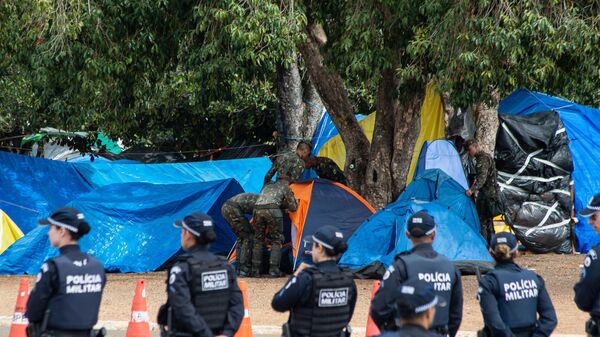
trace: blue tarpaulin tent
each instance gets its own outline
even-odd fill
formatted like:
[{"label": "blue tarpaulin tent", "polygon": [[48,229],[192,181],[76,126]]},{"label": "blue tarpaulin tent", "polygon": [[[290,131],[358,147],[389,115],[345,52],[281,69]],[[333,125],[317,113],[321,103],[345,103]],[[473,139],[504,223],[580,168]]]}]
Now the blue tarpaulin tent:
[{"label": "blue tarpaulin tent", "polygon": [[213,161],[166,164],[126,164],[104,163],[77,163],[75,167],[84,179],[94,188],[116,183],[137,182],[144,182],[158,184],[182,184],[233,178],[237,180],[246,192],[259,193],[262,187],[264,177],[273,163],[266,157],[253,158]]},{"label": "blue tarpaulin tent", "polygon": [[440,140],[426,141],[423,145],[415,171],[415,177],[422,173],[425,170],[438,168],[442,170],[457,182],[464,188],[467,189],[468,185],[462,164],[460,156],[456,148],[452,142],[447,140],[439,139]]},{"label": "blue tarpaulin tent", "polygon": [[[574,182],[575,198],[574,202],[575,210],[578,211],[585,207],[592,196],[600,192],[600,110],[584,106],[559,98],[536,92],[532,92],[524,89],[519,89],[500,102],[498,112],[502,114],[525,115],[552,110],[557,112],[565,128],[570,141],[569,147],[573,161],[574,169],[572,176]],[[574,231],[577,238],[577,244],[576,249],[581,252],[586,252],[592,247],[600,242],[600,237],[593,230],[584,218],[579,217],[579,222],[575,226]]]},{"label": "blue tarpaulin tent", "polygon": [[485,242],[479,232],[479,223],[473,202],[465,194],[465,189],[441,170],[435,169],[425,171],[410,184],[396,202],[392,203],[376,213],[363,223],[354,233],[348,242],[349,249],[342,257],[340,263],[353,269],[359,269],[378,262],[388,267],[397,253],[410,249],[411,243],[405,235],[406,223],[411,215],[421,210],[425,210],[433,216],[438,226],[434,247],[439,252],[454,261],[491,261]]},{"label": "blue tarpaulin tent", "polygon": [[[95,255],[109,271],[134,272],[144,272],[153,271],[178,252],[180,245],[179,229],[173,227],[173,222],[195,211],[208,213],[214,219],[218,241],[210,247],[212,251],[228,254],[237,239],[221,215],[220,208],[225,200],[243,191],[239,184],[232,179],[209,182],[184,184],[170,184],[124,183],[108,185],[81,196],[68,204],[83,211],[93,230],[80,241],[82,249]],[[0,274],[37,273],[44,260],[57,254],[57,250],[50,247],[47,237],[47,227],[37,227],[6,250],[0,257]]]},{"label": "blue tarpaulin tent", "polygon": [[92,189],[78,173],[72,164],[10,153],[0,151],[0,202],[0,206],[19,227],[25,234],[36,227],[39,219],[48,215],[57,208],[65,205],[82,194],[90,192]]}]

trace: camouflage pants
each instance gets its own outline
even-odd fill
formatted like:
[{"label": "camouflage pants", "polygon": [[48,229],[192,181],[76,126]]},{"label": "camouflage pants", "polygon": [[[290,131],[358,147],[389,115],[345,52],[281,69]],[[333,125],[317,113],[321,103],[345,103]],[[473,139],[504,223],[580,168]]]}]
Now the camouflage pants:
[{"label": "camouflage pants", "polygon": [[279,209],[256,209],[254,212],[253,223],[255,236],[252,254],[252,268],[253,272],[259,271],[262,260],[263,245],[271,243],[270,272],[274,272],[279,271],[279,267],[281,258],[281,247],[284,239],[283,232],[283,212]]},{"label": "camouflage pants", "polygon": [[236,253],[237,259],[237,269],[246,273],[250,273],[251,266],[252,252],[254,236],[253,230],[247,218],[237,209],[226,204],[222,207],[222,215],[228,223],[237,237]]},{"label": "camouflage pants", "polygon": [[495,234],[493,218],[498,212],[498,205],[499,201],[496,196],[489,197],[486,193],[480,192],[476,200],[476,207],[477,209],[481,227],[481,234],[486,241],[488,245],[490,244],[493,234]]}]

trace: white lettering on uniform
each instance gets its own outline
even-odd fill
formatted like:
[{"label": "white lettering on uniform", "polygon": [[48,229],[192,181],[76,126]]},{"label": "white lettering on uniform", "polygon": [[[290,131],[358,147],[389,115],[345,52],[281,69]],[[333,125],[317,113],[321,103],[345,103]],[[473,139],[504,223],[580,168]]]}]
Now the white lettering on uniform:
[{"label": "white lettering on uniform", "polygon": [[434,272],[435,273],[418,273],[418,279],[422,281],[432,284],[435,291],[439,292],[446,291],[450,291],[452,286],[451,282],[451,278],[449,273]]},{"label": "white lettering on uniform", "polygon": [[202,291],[212,291],[226,289],[229,287],[228,274],[227,270],[219,270],[217,271],[205,272],[201,274],[202,282]]},{"label": "white lettering on uniform", "polygon": [[349,287],[344,288],[321,289],[319,293],[319,298],[318,307],[335,307],[344,306],[348,304]]},{"label": "white lettering on uniform", "polygon": [[538,295],[538,288],[537,284],[534,280],[526,279],[522,279],[514,282],[504,283],[503,286],[505,294],[505,299],[507,302],[510,301],[525,300],[523,299],[536,298]]},{"label": "white lettering on uniform", "polygon": [[102,288],[102,276],[99,274],[85,274],[81,275],[68,275],[66,278],[66,294],[75,294],[94,293],[101,292]]}]

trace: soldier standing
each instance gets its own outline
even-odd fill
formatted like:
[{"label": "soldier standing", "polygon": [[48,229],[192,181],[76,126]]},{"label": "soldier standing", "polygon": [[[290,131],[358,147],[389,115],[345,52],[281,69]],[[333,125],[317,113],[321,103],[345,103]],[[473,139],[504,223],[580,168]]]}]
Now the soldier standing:
[{"label": "soldier standing", "polygon": [[278,154],[271,168],[264,177],[264,185],[268,184],[276,173],[280,176],[287,176],[291,183],[300,179],[305,167],[305,162],[310,155],[311,147],[309,143],[305,141],[302,141],[298,144],[295,152],[287,151]]},{"label": "soldier standing", "polygon": [[398,254],[393,263],[388,269],[383,277],[380,288],[374,297],[371,306],[371,314],[374,321],[381,330],[395,330],[397,326],[394,318],[395,303],[393,299],[393,294],[400,285],[407,281],[418,280],[423,280],[432,285],[437,295],[450,305],[437,310],[433,324],[432,329],[442,335],[454,337],[459,329],[462,319],[462,312],[463,298],[460,272],[449,259],[433,250],[432,244],[436,234],[436,225],[433,218],[426,211],[419,211],[409,218],[406,235],[413,242],[413,249],[409,251]]},{"label": "soldier standing", "polygon": [[248,276],[251,272],[251,257],[253,244],[254,234],[253,230],[245,214],[252,214],[254,210],[254,206],[259,196],[257,193],[241,193],[231,198],[224,203],[221,210],[222,215],[229,224],[237,237],[236,253],[237,259],[237,271],[239,276]]},{"label": "soldier standing", "polygon": [[307,163],[306,167],[314,169],[320,178],[326,179],[346,185],[347,184],[347,180],[343,171],[339,167],[332,159],[325,157],[310,157]]},{"label": "soldier standing", "polygon": [[[101,298],[106,281],[104,269],[100,262],[92,256],[81,252],[78,242],[80,238],[90,231],[90,227],[81,212],[74,208],[64,207],[59,209],[46,219],[40,220],[40,224],[51,226],[48,234],[49,240],[52,246],[60,249],[60,255],[47,261],[43,264],[35,285],[28,299],[26,314],[30,323],[27,329],[29,336],[38,336],[44,333],[51,336],[64,337],[88,337],[92,335],[91,330],[97,322]],[[42,325],[45,320],[46,326]]]},{"label": "soldier standing", "polygon": [[495,164],[493,158],[488,154],[480,150],[479,145],[476,140],[473,139],[466,141],[465,146],[470,156],[475,158],[476,164],[476,177],[471,187],[465,192],[468,197],[474,196],[476,201],[476,205],[480,221],[482,235],[487,242],[488,246],[494,233],[493,217],[500,213],[500,202],[497,189]]},{"label": "soldier standing", "polygon": [[289,178],[285,176],[281,175],[275,183],[265,185],[255,205],[253,221],[255,235],[252,254],[252,268],[251,275],[254,277],[259,277],[262,260],[263,245],[266,239],[271,245],[271,251],[269,273],[269,277],[280,277],[281,246],[284,239],[283,232],[283,212],[288,211],[295,211],[298,205],[292,190],[289,186]]}]

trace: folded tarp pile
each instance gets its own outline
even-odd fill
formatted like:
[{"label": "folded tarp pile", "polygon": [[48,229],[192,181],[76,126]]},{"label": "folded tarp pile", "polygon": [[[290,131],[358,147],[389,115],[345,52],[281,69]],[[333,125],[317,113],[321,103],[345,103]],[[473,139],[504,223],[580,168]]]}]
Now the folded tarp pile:
[{"label": "folded tarp pile", "polygon": [[505,218],[507,222],[514,230],[520,241],[530,250],[540,253],[554,252],[567,253],[572,251],[570,237],[570,217],[572,205],[570,195],[570,177],[573,167],[568,146],[569,142],[564,126],[555,111],[545,111],[526,116],[512,115],[499,115],[499,126],[496,145],[496,166],[498,170],[498,181],[501,193],[506,205]]},{"label": "folded tarp pile", "polygon": [[262,184],[262,180],[271,163],[268,158],[255,158],[209,162],[146,165],[136,164],[66,163],[0,152],[0,189],[5,192],[0,198],[3,210],[17,223],[26,235],[11,246],[0,256],[0,274],[36,273],[45,259],[57,253],[55,249],[50,249],[46,235],[47,228],[37,226],[38,219],[48,216],[55,208],[68,205],[82,209],[93,229],[81,242],[84,249],[97,255],[109,271],[142,272],[155,270],[177,253],[179,246],[179,236],[172,224],[175,219],[179,219],[194,211],[206,212],[214,218],[219,240],[210,250],[227,254],[235,242],[235,237],[220,214],[220,207],[225,200],[244,190],[236,180],[242,181],[249,191],[257,191]]}]

